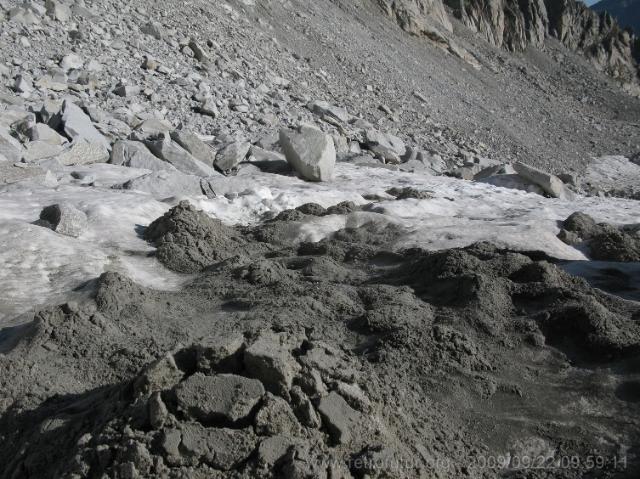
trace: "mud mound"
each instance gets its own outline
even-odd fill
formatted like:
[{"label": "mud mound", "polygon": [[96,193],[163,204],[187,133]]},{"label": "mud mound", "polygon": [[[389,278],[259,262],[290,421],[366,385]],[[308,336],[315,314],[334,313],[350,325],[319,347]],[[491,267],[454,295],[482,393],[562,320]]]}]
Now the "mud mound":
[{"label": "mud mound", "polygon": [[541,253],[518,253],[501,250],[489,244],[478,244],[468,248],[431,253],[418,253],[418,258],[410,262],[406,280],[423,299],[432,304],[465,309],[473,320],[472,326],[481,331],[496,335],[502,335],[525,317],[534,321],[528,325],[532,340],[537,335],[547,343],[556,346],[572,358],[592,362],[605,362],[616,358],[633,356],[640,353],[640,327],[634,319],[628,305],[593,289],[582,279],[571,276],[547,261],[534,261],[531,256],[538,257]]},{"label": "mud mound", "polygon": [[151,223],[144,233],[144,238],[154,243],[157,247],[157,257],[166,266],[175,271],[183,273],[192,273],[200,271],[207,266],[232,256],[241,252],[245,242],[233,228],[223,225],[221,221],[211,218],[203,212],[195,209],[189,202],[183,201],[160,218]]},{"label": "mud mound", "polygon": [[4,460],[3,477],[222,477],[222,473],[240,477],[343,477],[349,476],[349,459],[367,451],[382,451],[376,442],[383,437],[367,396],[353,380],[354,368],[342,353],[321,342],[309,341],[303,336],[265,331],[249,342],[241,335],[232,335],[169,354],[151,364],[130,381],[77,396],[57,398],[13,420],[18,427],[0,455]]},{"label": "mud mound", "polygon": [[[391,253],[388,248],[400,232],[396,227],[374,223],[342,230],[319,242],[294,246],[267,244],[256,238],[258,229],[217,228],[217,224],[183,203],[148,228],[148,239],[180,249],[199,241],[198,272],[181,292],[160,292],[141,287],[119,274],[107,273],[99,279],[95,301],[81,307],[68,305],[39,313],[21,342],[1,355],[0,422],[0,477],[445,477],[533,477],[520,461],[542,453],[552,477],[636,477],[640,467],[639,451],[627,445],[640,443],[634,365],[640,356],[640,305],[592,289],[587,283],[564,272],[542,253],[505,251],[487,243],[433,253],[417,249]],[[292,215],[325,214],[326,209],[308,204]],[[593,454],[603,457],[602,469],[589,468],[586,457]],[[562,468],[563,456],[585,458],[573,468]],[[285,229],[296,221],[281,218],[264,224]],[[626,451],[626,469],[622,469],[620,451]],[[511,458],[507,463],[496,464],[495,457]]]},{"label": "mud mound", "polygon": [[640,236],[628,233],[607,223],[596,223],[591,217],[583,213],[575,212],[564,221],[562,230],[559,235],[559,239],[572,246],[586,245],[593,260],[628,262],[640,262]]}]

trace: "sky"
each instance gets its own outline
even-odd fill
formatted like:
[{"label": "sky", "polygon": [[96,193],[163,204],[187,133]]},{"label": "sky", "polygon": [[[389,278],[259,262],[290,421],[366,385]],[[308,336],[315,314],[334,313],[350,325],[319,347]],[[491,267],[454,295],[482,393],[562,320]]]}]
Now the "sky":
[{"label": "sky", "polygon": [[590,6],[598,2],[600,0],[583,0],[585,4],[588,4],[586,5]]}]

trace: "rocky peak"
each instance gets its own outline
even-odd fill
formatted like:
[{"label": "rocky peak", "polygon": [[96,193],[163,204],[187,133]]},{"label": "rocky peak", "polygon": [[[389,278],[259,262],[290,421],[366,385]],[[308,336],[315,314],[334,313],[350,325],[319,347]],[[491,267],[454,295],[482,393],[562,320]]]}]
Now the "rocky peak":
[{"label": "rocky peak", "polygon": [[447,6],[456,18],[473,31],[478,32],[488,43],[513,51],[522,51],[531,46],[542,49],[547,37],[554,37],[571,50],[581,52],[601,71],[618,80],[628,92],[640,94],[640,81],[637,61],[640,57],[640,44],[630,31],[622,29],[609,14],[595,12],[576,0],[376,0],[377,4],[409,34],[425,36],[462,58],[469,59],[471,55],[455,43],[452,37],[453,28],[447,13]]}]

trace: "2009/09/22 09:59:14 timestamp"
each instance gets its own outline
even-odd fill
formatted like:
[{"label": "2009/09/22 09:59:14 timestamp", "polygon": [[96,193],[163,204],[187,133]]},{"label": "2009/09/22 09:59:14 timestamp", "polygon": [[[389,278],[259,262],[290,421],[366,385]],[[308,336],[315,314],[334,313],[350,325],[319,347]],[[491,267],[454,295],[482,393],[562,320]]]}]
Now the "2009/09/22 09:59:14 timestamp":
[{"label": "2009/09/22 09:59:14 timestamp", "polygon": [[627,468],[627,457],[614,455],[610,456],[600,455],[589,455],[585,456],[571,455],[548,457],[550,456],[529,456],[507,455],[499,456],[478,456],[471,458],[469,466],[482,469],[587,469],[585,470],[610,468],[614,470],[623,470]]}]

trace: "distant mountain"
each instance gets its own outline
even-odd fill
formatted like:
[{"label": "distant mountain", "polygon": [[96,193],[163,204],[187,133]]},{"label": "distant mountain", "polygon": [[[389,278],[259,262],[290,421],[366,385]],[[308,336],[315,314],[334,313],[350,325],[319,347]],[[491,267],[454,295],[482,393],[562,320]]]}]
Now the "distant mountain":
[{"label": "distant mountain", "polygon": [[597,12],[607,12],[613,16],[622,27],[631,27],[638,36],[640,33],[640,0],[602,0],[590,7]]}]

